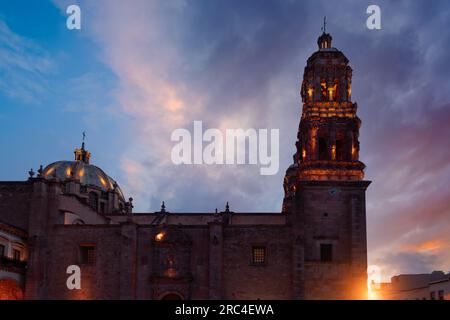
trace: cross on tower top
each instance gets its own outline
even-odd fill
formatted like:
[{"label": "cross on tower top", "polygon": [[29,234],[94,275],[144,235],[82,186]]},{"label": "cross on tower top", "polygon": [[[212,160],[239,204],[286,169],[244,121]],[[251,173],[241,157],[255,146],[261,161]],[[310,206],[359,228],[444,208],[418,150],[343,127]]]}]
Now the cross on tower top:
[{"label": "cross on tower top", "polygon": [[324,34],[325,32],[326,34],[326,24],[327,24],[326,20],[326,16],[324,16],[323,25],[323,27],[321,28]]}]

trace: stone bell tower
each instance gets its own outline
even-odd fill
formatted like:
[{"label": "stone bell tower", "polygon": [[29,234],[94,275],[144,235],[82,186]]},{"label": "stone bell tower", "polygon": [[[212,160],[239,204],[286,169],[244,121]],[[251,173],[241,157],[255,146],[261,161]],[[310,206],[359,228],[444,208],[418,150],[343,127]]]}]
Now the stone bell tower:
[{"label": "stone bell tower", "polygon": [[351,101],[351,92],[352,70],[345,55],[331,45],[332,37],[326,32],[324,26],[322,35],[318,39],[318,50],[309,57],[305,68],[301,91],[303,107],[297,138],[294,162],[287,170],[284,182],[285,197],[283,203],[283,212],[288,215],[294,230],[293,236],[299,253],[296,270],[299,286],[294,296],[307,299],[354,299],[365,298],[367,294],[367,263],[365,191],[371,181],[363,181],[365,165],[359,159],[359,132],[361,121],[357,115],[357,104]]}]

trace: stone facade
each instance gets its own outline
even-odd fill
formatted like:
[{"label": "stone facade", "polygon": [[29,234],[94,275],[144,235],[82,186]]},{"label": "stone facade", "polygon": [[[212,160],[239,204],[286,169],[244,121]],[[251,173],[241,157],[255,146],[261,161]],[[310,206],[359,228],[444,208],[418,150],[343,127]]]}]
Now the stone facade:
[{"label": "stone facade", "polygon": [[[366,298],[367,262],[365,204],[365,191],[370,182],[363,180],[364,164],[358,160],[360,119],[356,116],[356,104],[351,102],[351,69],[345,56],[331,45],[331,36],[324,33],[319,39],[319,49],[308,61],[301,90],[303,105],[294,164],[287,170],[284,184],[285,196],[281,213],[237,213],[230,211],[228,204],[223,212],[207,213],[169,213],[163,204],[159,213],[132,213],[132,198],[126,201],[117,183],[99,168],[89,164],[90,153],[82,147],[75,150],[75,161],[59,161],[39,170],[37,177],[31,169],[28,182],[0,182],[0,221],[7,225],[24,231],[29,254],[24,282],[20,284],[26,299],[359,299]],[[66,268],[77,264],[81,269],[81,290],[68,290],[66,283],[68,276]]]}]

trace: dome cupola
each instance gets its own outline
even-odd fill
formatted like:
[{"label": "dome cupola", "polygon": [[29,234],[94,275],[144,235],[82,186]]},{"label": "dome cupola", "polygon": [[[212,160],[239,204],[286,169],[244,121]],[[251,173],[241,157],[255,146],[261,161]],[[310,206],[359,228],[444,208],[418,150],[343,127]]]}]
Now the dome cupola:
[{"label": "dome cupola", "polygon": [[74,152],[76,161],[81,161],[87,164],[89,164],[91,153],[86,150],[85,149],[85,144],[83,140],[81,148],[76,148]]},{"label": "dome cupola", "polygon": [[326,17],[324,17],[324,24],[322,28],[323,33],[322,34],[318,39],[317,44],[318,42],[319,50],[327,49],[330,49],[331,47],[332,38],[330,34],[326,33]]},{"label": "dome cupola", "polygon": [[328,49],[332,48],[331,47],[332,38],[330,34],[323,32],[321,36],[319,37],[317,42],[319,47],[319,50]]},{"label": "dome cupola", "polygon": [[[75,157],[74,161],[57,161],[48,165],[42,170],[41,177],[47,180],[57,181],[63,184],[63,192],[67,194],[74,194],[81,198],[85,198],[86,202],[90,204],[95,203],[94,209],[102,213],[111,213],[124,212],[126,206],[126,202],[122,191],[117,182],[108,175],[100,168],[90,163],[91,153],[85,149],[85,144],[83,140],[81,148],[76,148],[74,152]],[[98,199],[92,202],[92,198]]]}]

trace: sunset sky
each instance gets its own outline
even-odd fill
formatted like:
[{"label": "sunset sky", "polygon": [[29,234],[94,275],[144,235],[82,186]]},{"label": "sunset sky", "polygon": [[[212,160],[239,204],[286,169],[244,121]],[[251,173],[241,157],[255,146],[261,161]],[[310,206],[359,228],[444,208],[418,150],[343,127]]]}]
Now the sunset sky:
[{"label": "sunset sky", "polygon": [[[352,99],[358,103],[362,127],[360,131],[361,159],[367,166],[365,179],[373,181],[367,193],[369,263],[380,266],[384,280],[395,274],[450,270],[450,3],[446,1],[305,1],[248,1],[244,0],[204,1],[173,0],[167,1],[74,1],[0,1],[0,180],[25,180],[28,170],[54,161],[73,159],[73,149],[81,144],[81,132],[86,131],[86,147],[92,154],[91,163],[99,166],[119,183],[126,195],[134,198],[135,212],[157,211],[163,199],[170,212],[210,212],[223,209],[227,200],[236,212],[280,212],[283,195],[282,184],[285,170],[291,163],[301,111],[299,89],[306,60],[317,48],[323,17],[327,15],[327,30],[333,37],[333,46],[343,51],[353,69]],[[171,132],[178,128],[193,129],[193,120],[202,120],[205,128],[275,128],[280,130],[280,169],[277,175],[261,177],[258,165],[229,166],[175,166],[171,161]],[[69,4],[79,4],[82,12],[82,30],[66,29],[66,9]],[[371,4],[379,4],[382,13],[381,30],[368,30],[366,9]]]}]

